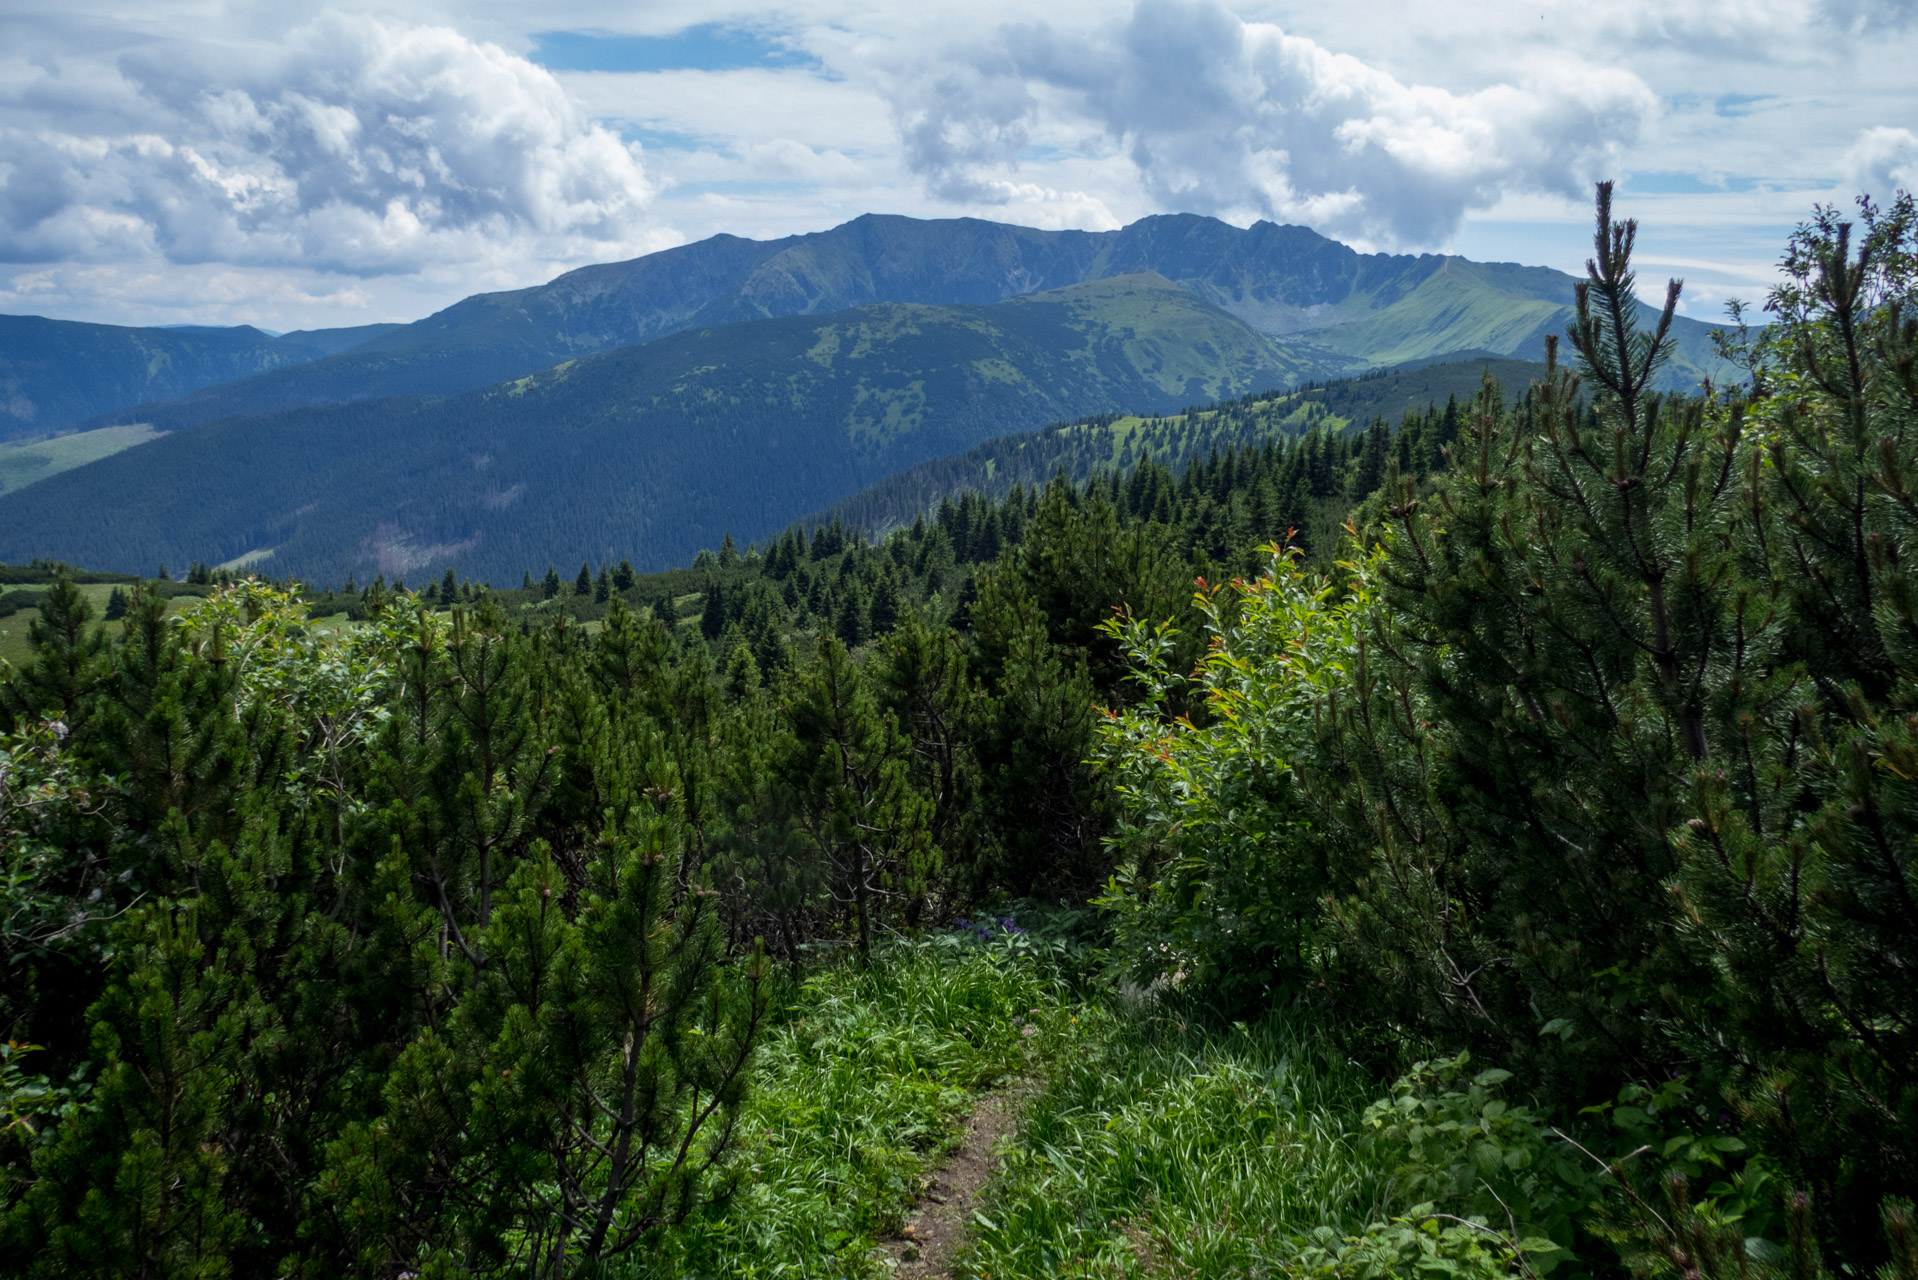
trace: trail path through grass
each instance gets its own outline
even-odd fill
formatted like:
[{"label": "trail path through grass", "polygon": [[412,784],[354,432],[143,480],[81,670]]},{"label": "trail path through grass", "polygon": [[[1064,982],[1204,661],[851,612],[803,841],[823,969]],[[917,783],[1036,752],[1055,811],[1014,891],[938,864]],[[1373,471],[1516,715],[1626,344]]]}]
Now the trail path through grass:
[{"label": "trail path through grass", "polygon": [[[741,1178],[735,1195],[662,1237],[650,1254],[623,1262],[618,1280],[884,1280],[893,1275],[945,1275],[959,1248],[967,1244],[975,1197],[995,1168],[995,1141],[1008,1134],[1034,1089],[1020,1082],[1056,1073],[1056,1059],[1072,1042],[1076,1004],[1063,980],[1010,930],[988,942],[969,935],[943,935],[889,945],[869,963],[825,963],[810,972],[761,1045],[732,1167]],[[902,1255],[886,1248],[915,1213],[944,1243],[944,1263],[895,1274],[890,1265]],[[923,1215],[950,1207],[950,1230],[944,1218]],[[945,1207],[923,1195],[929,1183]]]},{"label": "trail path through grass", "polygon": [[909,1280],[949,1275],[951,1261],[966,1238],[981,1196],[999,1163],[1001,1142],[1014,1132],[1027,1101],[1039,1090],[1036,1082],[1026,1081],[1007,1089],[991,1091],[977,1100],[958,1150],[934,1172],[916,1206],[909,1211],[898,1236],[883,1242],[884,1255],[894,1263],[894,1277]]}]

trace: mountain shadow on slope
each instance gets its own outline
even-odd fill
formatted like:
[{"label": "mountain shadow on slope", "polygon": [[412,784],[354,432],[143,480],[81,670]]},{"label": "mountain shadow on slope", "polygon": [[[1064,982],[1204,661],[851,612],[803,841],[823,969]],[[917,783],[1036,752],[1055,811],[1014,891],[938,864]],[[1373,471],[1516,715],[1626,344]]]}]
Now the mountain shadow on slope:
[{"label": "mountain shadow on slope", "polygon": [[377,325],[274,336],[251,326],[156,328],[107,325],[0,314],[0,440],[58,433],[123,406],[177,397],[201,388],[319,359],[378,335],[395,326]]}]

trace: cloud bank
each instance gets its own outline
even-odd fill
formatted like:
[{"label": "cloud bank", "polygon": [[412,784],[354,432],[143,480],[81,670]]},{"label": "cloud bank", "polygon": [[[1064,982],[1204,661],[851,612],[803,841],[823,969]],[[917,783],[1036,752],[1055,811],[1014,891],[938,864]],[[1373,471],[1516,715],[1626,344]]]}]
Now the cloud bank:
[{"label": "cloud bank", "polygon": [[1897,191],[1918,192],[1918,135],[1909,129],[1894,127],[1874,127],[1861,132],[1844,157],[1848,180],[1860,191],[1885,202]]},{"label": "cloud bank", "polygon": [[212,46],[136,47],[107,69],[94,60],[11,67],[0,85],[0,260],[22,263],[138,261],[284,266],[366,277],[511,253],[537,259],[626,243],[654,191],[634,150],[577,110],[552,74],[495,45],[475,42],[454,30],[331,12],[289,35],[280,53],[227,65]]},{"label": "cloud bank", "polygon": [[1009,188],[1048,117],[1066,116],[1097,133],[1132,165],[1149,199],[1160,208],[1303,222],[1330,233],[1375,243],[1428,246],[1450,237],[1468,210],[1486,208],[1511,192],[1580,195],[1618,160],[1658,111],[1658,99],[1640,79],[1624,70],[1535,65],[1523,79],[1464,94],[1400,81],[1384,71],[1269,24],[1245,22],[1214,0],[1141,0],[1127,21],[1094,33],[1066,32],[1045,24],[1004,26],[991,39],[900,75],[894,114],[907,161],[937,198],[991,202]]}]

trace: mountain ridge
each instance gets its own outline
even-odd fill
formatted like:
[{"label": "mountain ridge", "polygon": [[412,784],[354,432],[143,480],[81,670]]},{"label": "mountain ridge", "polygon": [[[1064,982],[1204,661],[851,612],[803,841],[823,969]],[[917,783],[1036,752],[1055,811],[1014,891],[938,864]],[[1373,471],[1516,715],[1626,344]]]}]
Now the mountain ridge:
[{"label": "mountain ridge", "polygon": [[[1517,355],[1569,315],[1572,278],[1549,268],[1476,262],[1453,255],[1364,254],[1303,227],[1259,221],[1247,229],[1191,213],[1154,215],[1113,231],[1044,230],[971,218],[930,220],[869,213],[825,231],[762,242],[723,234],[627,261],[583,267],[527,289],[470,296],[434,314],[318,360],[102,415],[95,425],[144,422],[168,431],[240,413],[394,396],[456,394],[572,359],[705,326],[830,312],[880,302],[984,305],[1093,280],[1153,271],[1272,337],[1308,340],[1326,352],[1321,374],[1394,363],[1408,352],[1424,356],[1477,347]],[[1673,377],[1695,381],[1713,368],[1708,326],[1682,319],[1674,330],[1683,350]],[[1447,290],[1469,301],[1457,317],[1447,317]],[[1524,323],[1497,324],[1500,308],[1523,317]]]}]

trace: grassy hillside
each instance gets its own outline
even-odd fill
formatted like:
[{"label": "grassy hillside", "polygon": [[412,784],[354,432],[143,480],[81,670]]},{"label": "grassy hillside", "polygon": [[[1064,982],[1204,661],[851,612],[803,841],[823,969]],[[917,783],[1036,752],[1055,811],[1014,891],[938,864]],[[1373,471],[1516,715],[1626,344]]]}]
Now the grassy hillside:
[{"label": "grassy hillside", "polygon": [[451,566],[470,576],[508,578],[530,564],[630,558],[643,568],[679,563],[730,532],[742,540],[762,537],[896,470],[1037,424],[1126,407],[1161,413],[1300,381],[1316,364],[1160,278],[1133,276],[983,307],[874,306],[817,318],[791,317],[696,331],[578,361],[451,400],[392,400],[228,420],[184,431],[0,498],[0,560],[48,557],[132,571],[163,563],[224,563],[252,553],[267,572],[327,580],[381,572],[419,577]]},{"label": "grassy hillside", "polygon": [[43,440],[0,444],[0,493],[9,492],[154,439],[158,434],[148,424],[131,424],[57,436]]},{"label": "grassy hillside", "polygon": [[1190,462],[1223,451],[1315,429],[1337,432],[1382,418],[1395,427],[1405,416],[1444,406],[1452,396],[1464,401],[1476,392],[1486,371],[1514,394],[1542,374],[1544,365],[1492,356],[1375,373],[1300,389],[1257,394],[1200,410],[1156,417],[1104,415],[1002,437],[955,455],[932,459],[894,474],[816,515],[809,523],[838,522],[876,534],[907,525],[945,500],[969,492],[1000,500],[1016,486],[1042,485],[1061,472],[1078,483],[1103,470],[1127,470],[1147,456],[1179,472]]},{"label": "grassy hillside", "polygon": [[[18,668],[31,662],[35,655],[29,638],[32,625],[41,619],[41,607],[54,574],[50,567],[0,566],[0,661]],[[118,620],[102,621],[114,590],[129,590],[137,579],[129,577],[116,581],[119,575],[82,572],[76,588],[90,605],[93,617],[111,641],[120,635],[124,625]],[[169,616],[189,609],[212,590],[209,586],[148,579],[146,586],[166,597]]]},{"label": "grassy hillside", "polygon": [[[1542,359],[1545,335],[1567,332],[1573,315],[1573,279],[1555,271],[1450,258],[1391,305],[1312,333],[1311,341],[1331,351],[1386,367],[1471,350],[1530,359]],[[1678,350],[1662,371],[1661,382],[1670,389],[1693,392],[1702,379],[1723,380],[1734,371],[1718,358],[1710,336],[1714,326],[1679,317],[1672,327]],[[1656,311],[1644,306],[1640,313],[1647,326],[1656,322]]]},{"label": "grassy hillside", "polygon": [[589,266],[530,289],[475,295],[412,324],[391,328],[354,347],[298,369],[277,370],[160,404],[143,404],[116,416],[115,421],[147,420],[168,430],[233,415],[398,396],[454,394],[530,373],[562,361],[674,333],[691,325],[702,308],[739,285],[751,268],[786,242],[755,242],[728,235],[625,262]]}]

